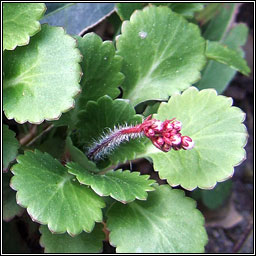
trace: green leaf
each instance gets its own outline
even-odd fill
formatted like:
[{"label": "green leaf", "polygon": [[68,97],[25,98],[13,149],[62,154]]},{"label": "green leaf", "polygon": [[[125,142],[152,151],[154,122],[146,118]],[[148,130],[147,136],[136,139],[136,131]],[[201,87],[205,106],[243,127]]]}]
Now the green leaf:
[{"label": "green leaf", "polygon": [[71,235],[79,234],[83,230],[89,232],[93,229],[95,222],[99,222],[103,219],[101,209],[105,205],[102,199],[91,190],[85,186],[81,186],[77,181],[73,179],[73,175],[68,174],[67,168],[63,167],[59,162],[48,154],[37,150],[34,152],[27,151],[24,155],[20,155],[17,159],[18,164],[14,165],[12,169],[14,176],[11,181],[11,187],[17,191],[17,201],[21,206],[25,207],[33,220],[43,224],[48,224],[49,229],[53,232],[60,233],[68,232]]},{"label": "green leaf", "polygon": [[116,9],[116,11],[119,16],[121,20],[129,20],[133,12],[138,9],[141,9],[146,5],[142,3],[138,3],[134,2],[132,3],[116,3],[115,7]]},{"label": "green leaf", "polygon": [[[221,63],[215,61],[209,60],[204,70],[203,71],[202,78],[196,85],[199,89],[214,88],[218,93],[222,93],[226,88],[235,75],[236,71],[228,66]],[[244,53],[241,48],[245,43],[247,39],[248,33],[248,27],[243,24],[239,24],[234,26],[222,41],[222,43],[226,45],[230,48],[236,50],[241,57],[244,57]]]},{"label": "green leaf", "polygon": [[41,27],[39,21],[45,12],[46,8],[44,3],[3,3],[3,50],[7,49],[8,50],[14,50],[18,46],[26,45],[29,43],[30,37],[34,35],[39,32]]},{"label": "green leaf", "polygon": [[185,89],[200,78],[200,71],[203,67],[205,63],[205,41],[200,35],[200,30],[195,24],[189,23],[181,16],[173,12],[168,7],[160,7],[150,6],[136,12],[131,16],[130,21],[125,21],[122,26],[122,32],[117,41],[117,53],[123,57],[123,67],[122,71],[125,75],[125,79],[122,87],[124,92],[122,97],[130,99],[132,104],[136,105],[141,102],[155,99],[160,100],[164,100],[174,93]]},{"label": "green leaf", "polygon": [[[226,199],[230,196],[232,185],[232,180],[230,180],[220,183],[218,183],[216,187],[214,189],[210,190],[204,190],[198,189],[194,190],[191,194],[192,197],[197,200],[201,199],[204,205],[210,209],[212,210],[216,209],[221,206],[222,206]],[[197,197],[196,199],[194,196],[194,195]]]},{"label": "green leaf", "polygon": [[80,83],[82,88],[82,93],[79,98],[79,102],[84,108],[89,100],[93,100],[95,101],[102,96],[107,95],[112,98],[116,98],[120,93],[118,87],[122,82],[124,77],[122,73],[120,72],[122,64],[122,58],[115,55],[115,49],[113,43],[109,41],[102,42],[102,39],[97,35],[93,33],[89,33],[82,37],[75,37],[78,42],[78,47],[80,51],[83,56],[83,59],[81,64],[83,73],[82,79]]},{"label": "green leaf", "polygon": [[42,235],[40,239],[40,245],[45,248],[44,253],[97,253],[101,252],[103,247],[102,242],[105,236],[102,230],[103,227],[102,224],[97,224],[91,233],[82,232],[82,233],[74,237],[72,237],[67,234],[52,234],[47,227],[48,226],[41,225],[39,230]]},{"label": "green leaf", "polygon": [[178,94],[171,97],[168,103],[162,103],[158,110],[158,114],[153,117],[160,120],[170,119],[175,117],[182,122],[183,126],[181,133],[192,138],[195,144],[194,148],[190,150],[182,150],[178,151],[172,150],[166,153],[160,151],[152,145],[148,144],[146,153],[142,156],[149,156],[153,159],[154,165],[154,170],[159,171],[160,179],[167,179],[167,182],[172,186],[180,185],[187,190],[192,190],[198,187],[204,189],[209,189],[214,187],[217,182],[223,181],[231,177],[234,171],[234,166],[238,165],[245,159],[246,153],[244,147],[247,141],[247,130],[243,122],[245,118],[245,114],[239,108],[232,106],[232,99],[220,95],[216,96],[216,91],[212,89],[206,89],[199,92],[195,87],[191,87],[180,95]]},{"label": "green leaf", "polygon": [[196,20],[202,25],[206,24],[209,21],[215,17],[220,11],[221,7],[221,3],[207,3],[205,8],[196,14]]},{"label": "green leaf", "polygon": [[245,75],[247,75],[250,73],[250,69],[247,64],[245,60],[234,50],[231,49],[224,45],[222,45],[218,42],[215,42],[207,41],[206,54],[207,58],[214,60],[227,65],[236,70],[237,70]]},{"label": "green leaf", "polygon": [[27,121],[34,123],[41,123],[44,119],[49,120],[58,119],[63,112],[65,112],[74,106],[74,101],[73,97],[80,92],[79,83],[81,72],[79,63],[81,60],[81,56],[79,52],[75,47],[76,41],[65,33],[62,28],[52,27],[43,24],[41,31],[31,38],[30,45],[19,47],[14,51],[5,51],[3,65],[4,72],[3,89],[3,107],[8,120],[13,118],[19,123],[23,123]]},{"label": "green leaf", "polygon": [[155,189],[151,185],[156,181],[152,180],[148,180],[149,175],[142,175],[138,172],[134,172],[118,170],[113,171],[113,170],[107,172],[103,174],[95,174],[83,168],[79,164],[72,162],[70,162],[66,165],[69,169],[69,173],[75,175],[78,180],[81,184],[89,185],[95,192],[101,196],[110,196],[115,199],[124,203],[130,202],[136,199],[142,200],[146,200],[147,196],[147,191],[151,191]]},{"label": "green leaf", "polygon": [[16,201],[16,195],[15,191],[12,190],[9,185],[11,176],[12,176],[9,171],[8,173],[3,174],[3,198],[3,218],[5,221],[9,221],[15,217],[17,214],[18,216],[22,214],[24,209],[19,206]]},{"label": "green leaf", "polygon": [[77,122],[77,114],[79,110],[85,109],[86,105],[89,100],[96,100],[102,96],[107,95],[112,98],[116,98],[120,93],[119,87],[122,82],[124,77],[122,73],[120,72],[122,64],[122,57],[115,55],[115,49],[113,43],[109,41],[102,42],[102,39],[94,33],[87,33],[83,38],[78,36],[75,37],[78,43],[78,48],[83,56],[83,59],[81,64],[83,75],[80,84],[82,88],[82,92],[76,100],[76,107],[72,110],[62,116],[58,121],[54,122],[55,126],[61,126],[65,125],[70,126],[74,128]]},{"label": "green leaf", "polygon": [[206,28],[203,34],[204,38],[213,41],[218,41],[223,39],[234,18],[235,12],[238,6],[238,4],[234,3],[222,3],[218,4],[213,4],[209,5],[213,8],[214,6],[218,8],[218,11],[215,16],[209,23]]},{"label": "green leaf", "polygon": [[19,145],[20,147],[19,143],[15,137],[17,135],[13,131],[9,129],[7,125],[3,125],[3,165],[3,170],[6,170],[11,162],[16,158],[18,151]]},{"label": "green leaf", "polygon": [[[78,116],[79,120],[77,126],[81,135],[81,141],[84,143],[85,147],[90,147],[94,141],[99,139],[102,134],[107,131],[108,128],[112,129],[116,126],[117,127],[120,125],[141,123],[142,119],[142,116],[136,114],[134,109],[127,100],[119,99],[113,100],[108,96],[102,96],[97,102],[89,101],[84,111],[79,112]],[[143,152],[145,148],[142,142],[138,139],[122,144],[108,157],[112,163],[123,162],[127,160],[130,160],[135,158],[136,153]]]},{"label": "green leaf", "polygon": [[161,5],[165,5],[169,7],[173,11],[180,14],[186,18],[193,18],[195,12],[201,11],[203,9],[204,5],[203,3],[153,3],[153,4],[158,6]]},{"label": "green leaf", "polygon": [[150,193],[147,201],[137,201],[124,205],[120,203],[115,203],[108,212],[107,228],[110,230],[110,243],[118,248],[115,250],[119,253],[202,253],[207,242],[207,234],[204,226],[204,219],[201,213],[196,209],[196,205],[194,200],[184,195],[184,191],[170,188],[166,184],[156,188],[156,191]]},{"label": "green leaf", "polygon": [[[64,27],[68,34],[75,35],[79,34],[83,30],[85,30],[91,27],[108,16],[113,12],[114,8],[114,3],[66,3],[63,7],[59,8],[52,12],[47,14],[41,21],[41,23],[46,23],[53,26],[59,26]],[[54,3],[48,3],[47,6]]]},{"label": "green leaf", "polygon": [[96,172],[96,173],[100,171],[101,170],[98,170],[95,163],[89,160],[83,152],[73,145],[73,143],[70,137],[67,137],[66,142],[66,149],[70,155],[71,159],[72,160],[76,162],[82,167],[91,172]]}]

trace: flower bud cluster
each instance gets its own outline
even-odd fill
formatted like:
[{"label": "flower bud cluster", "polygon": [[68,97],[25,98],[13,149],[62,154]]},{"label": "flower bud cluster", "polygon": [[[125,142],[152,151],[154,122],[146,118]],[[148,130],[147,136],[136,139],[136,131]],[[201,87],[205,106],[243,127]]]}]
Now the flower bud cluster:
[{"label": "flower bud cluster", "polygon": [[182,127],[182,123],[174,118],[170,120],[166,120],[162,122],[162,121],[154,119],[153,118],[152,120],[150,115],[141,125],[141,129],[146,137],[148,137],[157,148],[165,152],[166,152],[170,151],[172,147],[174,150],[178,150],[182,149],[187,150],[191,149],[194,147],[194,143],[192,139],[188,136],[182,136],[180,132]]}]

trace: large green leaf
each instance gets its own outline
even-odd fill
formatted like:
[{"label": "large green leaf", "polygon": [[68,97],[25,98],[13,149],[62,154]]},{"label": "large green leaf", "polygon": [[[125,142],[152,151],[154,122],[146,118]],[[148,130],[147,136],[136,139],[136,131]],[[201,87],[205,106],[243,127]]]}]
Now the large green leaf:
[{"label": "large green leaf", "polygon": [[53,11],[48,13],[41,21],[41,23],[47,23],[53,26],[60,26],[65,28],[68,34],[75,35],[79,34],[83,30],[92,26],[98,23],[108,16],[113,12],[114,8],[114,3],[98,3],[67,3],[61,7],[60,3],[58,7],[55,3],[47,3],[47,6],[55,4],[53,8],[57,8]]},{"label": "large green leaf", "polygon": [[39,20],[43,15],[46,9],[45,4],[43,3],[3,3],[3,50],[7,49],[8,50],[12,50],[16,48],[16,46],[28,45],[31,36],[35,35],[41,28]]},{"label": "large green leaf", "polygon": [[[108,128],[112,129],[116,126],[117,127],[120,125],[141,123],[142,119],[141,115],[136,115],[134,108],[131,106],[127,100],[119,99],[113,100],[108,96],[102,96],[97,102],[89,101],[84,111],[79,112],[79,121],[77,125],[79,129],[81,136],[81,141],[84,143],[85,147],[91,147],[95,140],[97,141],[103,133],[108,131]],[[136,140],[132,140],[127,143],[121,144],[112,154],[108,156],[112,163],[122,162],[128,160],[134,159],[137,152],[141,152],[145,149],[144,144],[138,139]]]},{"label": "large green leaf", "polygon": [[96,175],[93,173],[83,168],[79,164],[72,162],[70,162],[66,165],[69,169],[69,173],[75,175],[78,180],[81,184],[89,185],[95,192],[101,196],[110,196],[115,199],[124,203],[130,202],[136,199],[146,200],[147,196],[147,191],[151,191],[155,189],[151,185],[156,181],[152,180],[148,180],[149,176],[147,175],[142,175],[138,172],[134,172],[118,170],[114,171],[112,170],[100,175],[100,174]]},{"label": "large green leaf", "polygon": [[207,58],[214,60],[221,63],[225,64],[234,69],[239,71],[245,75],[247,75],[250,73],[250,69],[247,64],[245,60],[234,50],[229,48],[226,46],[219,43],[220,42],[207,41],[206,54]]},{"label": "large green leaf", "polygon": [[3,174],[2,179],[3,177],[3,184],[2,182],[3,187],[3,191],[2,189],[3,195],[3,218],[5,221],[9,221],[17,215],[19,215],[23,213],[24,209],[19,206],[16,201],[16,195],[15,191],[12,190],[9,185],[11,176],[12,176],[10,172]]},{"label": "large green leaf", "polygon": [[115,246],[118,253],[199,253],[204,251],[204,247],[207,242],[207,234],[204,226],[204,219],[201,213],[196,209],[196,205],[193,199],[184,196],[184,191],[170,188],[166,184],[156,188],[156,191],[150,193],[147,201],[137,201],[124,205],[116,203],[111,207],[107,214],[108,218],[107,223],[107,227],[110,231],[110,243]]},{"label": "large green leaf", "polygon": [[13,131],[9,129],[7,125],[3,125],[3,165],[3,170],[6,170],[8,167],[11,161],[13,161],[18,153],[19,143],[15,137],[16,135]]},{"label": "large green leaf", "polygon": [[[200,80],[196,85],[199,89],[214,88],[218,93],[222,93],[226,88],[235,75],[237,71],[224,64],[211,60],[209,60],[202,74],[202,78]],[[248,34],[248,27],[244,24],[239,24],[234,26],[225,37],[221,39],[221,42],[226,45],[230,48],[236,50],[241,57],[244,57],[244,53],[241,48],[246,42]]]},{"label": "large green leaf", "polygon": [[49,230],[46,225],[41,225],[39,230],[41,231],[40,245],[45,248],[44,252],[47,253],[97,253],[101,252],[103,247],[102,242],[104,239],[104,232],[102,231],[103,227],[102,224],[96,224],[95,227],[91,233],[82,232],[82,233],[74,237],[72,237],[67,234],[52,234]]},{"label": "large green leaf", "polygon": [[232,99],[220,95],[216,96],[216,91],[212,89],[206,89],[199,92],[194,86],[185,91],[182,95],[176,95],[172,96],[168,103],[162,103],[158,110],[158,114],[154,116],[156,119],[163,120],[175,117],[182,122],[183,126],[181,133],[191,137],[195,144],[194,148],[186,151],[182,150],[178,151],[172,150],[166,153],[160,151],[152,145],[148,144],[147,151],[143,156],[149,156],[153,159],[154,165],[154,169],[159,172],[160,178],[165,179],[172,186],[181,185],[184,189],[192,190],[197,187],[204,189],[209,189],[215,186],[217,182],[225,180],[231,177],[234,171],[234,166],[238,165],[245,159],[246,153],[244,147],[247,141],[247,130],[243,122],[245,118],[245,114],[238,108],[232,106]]},{"label": "large green leaf", "polygon": [[160,7],[150,6],[136,12],[131,17],[130,21],[125,21],[122,26],[122,32],[117,41],[117,53],[123,57],[123,67],[122,71],[125,75],[125,79],[122,87],[124,92],[122,97],[130,99],[133,105],[148,100],[156,99],[161,100],[166,99],[171,95],[188,87],[200,78],[200,71],[203,67],[205,63],[205,41],[200,35],[200,30],[195,24],[189,23],[181,16],[173,12],[167,7]]},{"label": "large green leaf", "polygon": [[81,74],[80,64],[81,56],[77,48],[75,48],[76,44],[75,40],[65,33],[62,28],[52,27],[43,24],[41,31],[32,37],[29,45],[17,48],[13,51],[5,51],[3,65],[4,72],[3,89],[3,108],[8,119],[14,118],[17,122],[22,123],[28,121],[32,123],[41,123],[44,119],[49,120],[58,119],[61,114],[74,106],[74,101],[73,97],[80,91],[79,82]]},{"label": "large green leaf", "polygon": [[67,169],[59,162],[46,153],[42,153],[37,150],[34,152],[27,151],[24,155],[20,155],[17,159],[18,163],[11,168],[14,175],[11,181],[11,187],[17,191],[17,201],[21,206],[25,207],[33,220],[43,224],[48,224],[49,229],[53,232],[60,233],[68,232],[71,235],[79,234],[83,230],[89,232],[93,229],[95,222],[99,222],[103,219],[101,209],[105,205],[103,200],[90,189],[85,186],[81,186],[73,177],[73,175],[68,174]]}]

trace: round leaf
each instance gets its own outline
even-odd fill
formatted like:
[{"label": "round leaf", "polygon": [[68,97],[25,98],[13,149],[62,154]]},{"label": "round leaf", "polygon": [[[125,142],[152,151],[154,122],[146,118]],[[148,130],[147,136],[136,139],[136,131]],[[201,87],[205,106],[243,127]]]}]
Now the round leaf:
[{"label": "round leaf", "polygon": [[147,201],[136,201],[126,205],[115,203],[108,212],[107,228],[110,230],[110,243],[118,248],[115,250],[119,253],[199,253],[204,251],[204,247],[207,242],[207,234],[204,226],[204,219],[201,213],[195,207],[196,205],[193,199],[184,196],[184,191],[170,188],[166,185],[162,185],[153,192],[149,194]]},{"label": "round leaf", "polygon": [[19,143],[15,137],[16,135],[13,131],[9,129],[7,125],[3,125],[3,168],[5,171],[8,167],[10,162],[14,160],[17,154],[18,153]]},{"label": "round leaf", "polygon": [[16,46],[28,45],[31,36],[35,35],[41,28],[39,20],[43,15],[46,9],[45,4],[43,3],[4,3],[3,6],[3,50],[7,49],[8,50],[12,50],[16,48]]},{"label": "round leaf", "polygon": [[110,196],[115,199],[124,203],[133,201],[134,199],[146,200],[147,196],[146,191],[151,191],[155,189],[151,186],[154,182],[154,180],[148,180],[149,176],[147,175],[142,175],[138,172],[134,172],[118,170],[114,171],[113,170],[109,171],[104,174],[100,175],[100,174],[96,175],[93,173],[86,170],[76,163],[71,162],[66,165],[69,169],[69,173],[75,175],[81,184],[90,185],[95,192],[101,196]]},{"label": "round leaf", "polygon": [[102,230],[103,226],[101,224],[97,224],[91,233],[82,232],[82,233],[74,237],[72,237],[67,234],[52,234],[49,230],[46,225],[41,225],[39,230],[42,235],[40,239],[40,245],[45,248],[44,252],[47,253],[97,253],[101,252],[103,247],[102,242],[105,236]]},{"label": "round leaf", "polygon": [[[134,108],[131,106],[127,100],[119,99],[113,100],[108,96],[102,96],[97,102],[89,101],[84,111],[80,111],[78,117],[79,121],[77,125],[81,134],[81,140],[85,145],[85,147],[90,147],[93,143],[93,142],[98,140],[103,133],[108,131],[108,128],[112,129],[116,126],[117,127],[120,125],[141,123],[142,119],[140,115],[136,115]],[[141,141],[137,139],[138,140],[132,140],[128,142],[120,144],[117,149],[115,146],[113,153],[108,157],[112,163],[123,162],[127,160],[134,159],[136,153],[141,152],[145,149],[144,145]]]},{"label": "round leaf", "polygon": [[232,176],[234,171],[234,166],[239,165],[245,158],[246,153],[244,147],[247,141],[247,130],[243,122],[245,118],[245,114],[238,108],[232,106],[232,99],[221,95],[217,96],[216,91],[212,89],[206,89],[199,92],[194,86],[185,91],[182,95],[176,95],[172,96],[168,103],[162,103],[155,118],[161,120],[170,119],[175,117],[182,122],[183,126],[181,133],[192,138],[195,144],[194,148],[190,150],[182,150],[178,151],[172,150],[167,153],[161,152],[158,149],[148,146],[146,155],[150,156],[153,160],[154,164],[154,169],[159,172],[160,177],[167,180],[171,186],[181,185],[185,189],[192,190],[198,187],[204,189],[212,189],[216,184],[216,182],[224,181]]},{"label": "round leaf", "polygon": [[17,190],[17,201],[21,206],[25,207],[33,220],[43,224],[48,224],[49,229],[53,232],[62,233],[67,232],[72,235],[78,234],[83,230],[89,232],[93,229],[95,221],[99,223],[102,219],[101,209],[105,205],[102,199],[98,196],[90,189],[85,186],[81,186],[73,177],[73,175],[68,174],[67,169],[56,160],[46,153],[42,153],[36,150],[35,152],[27,152],[17,158],[18,163],[11,168],[14,175],[11,181],[11,185],[13,189]]},{"label": "round leaf", "polygon": [[133,105],[137,104],[144,101],[153,99],[162,100],[166,99],[171,95],[188,87],[200,78],[200,71],[203,67],[206,61],[204,53],[205,49],[205,41],[200,35],[200,31],[198,26],[188,22],[181,16],[172,11],[167,7],[159,7],[151,6],[138,11],[134,12],[130,20],[123,23],[122,32],[117,41],[117,53],[123,57],[123,67],[122,71],[125,75],[125,79],[122,87],[124,91],[123,97],[130,99]]},{"label": "round leaf", "polygon": [[79,63],[81,59],[79,51],[75,47],[76,43],[74,39],[66,34],[62,28],[43,25],[41,31],[31,38],[30,45],[19,47],[14,51],[4,51],[4,60],[3,103],[3,107],[8,120],[13,118],[19,123],[23,123],[27,121],[34,123],[41,123],[44,119],[49,120],[58,119],[62,113],[73,107],[74,103],[73,97],[80,91],[79,84],[81,72]]}]

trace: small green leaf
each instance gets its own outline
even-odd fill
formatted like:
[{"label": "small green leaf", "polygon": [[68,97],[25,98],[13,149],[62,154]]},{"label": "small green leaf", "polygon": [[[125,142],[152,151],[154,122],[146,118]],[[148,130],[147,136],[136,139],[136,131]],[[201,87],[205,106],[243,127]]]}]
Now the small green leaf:
[{"label": "small green leaf", "polygon": [[205,54],[205,41],[200,35],[200,30],[195,24],[189,23],[180,15],[173,12],[167,7],[159,7],[151,6],[135,12],[131,17],[130,21],[125,21],[122,26],[122,34],[118,37],[117,44],[117,53],[123,57],[123,67],[122,71],[126,77],[122,86],[124,92],[122,97],[130,99],[132,104],[136,105],[141,102],[155,99],[160,100],[164,100],[174,93],[185,89],[200,78],[200,71],[203,67],[206,61]]},{"label": "small green leaf", "polygon": [[84,108],[89,100],[93,100],[95,101],[102,96],[107,95],[112,98],[116,98],[120,94],[120,90],[118,88],[122,82],[124,77],[122,73],[120,72],[122,64],[122,58],[115,55],[115,49],[113,43],[109,41],[102,42],[102,39],[97,35],[93,33],[89,33],[82,37],[75,37],[78,42],[78,47],[82,55],[83,55],[83,59],[81,64],[83,73],[82,79],[80,83],[82,88],[82,92],[79,98],[79,102]]},{"label": "small green leaf", "polygon": [[[198,189],[198,188],[191,193],[191,195],[194,199],[198,200],[201,199],[204,205],[210,209],[212,210],[216,209],[221,206],[222,206],[226,199],[230,196],[231,192],[232,184],[232,180],[230,180],[220,183],[218,183],[214,189],[210,190],[204,190]],[[195,194],[195,198],[194,196]]]},{"label": "small green leaf", "polygon": [[49,229],[53,232],[60,233],[68,232],[71,235],[79,234],[83,230],[89,232],[93,229],[95,222],[99,222],[103,219],[101,209],[105,205],[103,200],[90,189],[85,186],[81,186],[77,181],[73,179],[73,175],[68,174],[67,168],[63,167],[59,162],[46,153],[42,153],[37,150],[34,152],[27,151],[24,155],[20,155],[17,159],[18,164],[14,165],[12,169],[14,176],[11,181],[11,187],[17,191],[17,201],[21,206],[25,207],[33,220],[43,224],[48,224]]},{"label": "small green leaf", "polygon": [[142,200],[146,200],[147,196],[146,191],[151,191],[155,189],[151,185],[156,181],[152,180],[148,180],[149,176],[147,175],[142,175],[138,172],[134,172],[118,170],[112,171],[114,170],[109,171],[104,174],[100,175],[95,174],[83,168],[79,164],[71,162],[66,165],[69,169],[69,173],[75,175],[78,180],[81,184],[89,185],[95,192],[101,196],[110,196],[115,199],[124,203],[130,202],[136,199]]},{"label": "small green leaf", "polygon": [[9,185],[11,176],[12,176],[9,171],[8,173],[3,174],[3,198],[3,218],[5,221],[9,221],[15,217],[16,215],[20,215],[23,213],[24,209],[19,206],[16,201],[16,195],[15,191],[12,190]]},{"label": "small green leaf", "polygon": [[[78,116],[79,120],[77,126],[81,135],[81,141],[84,143],[85,147],[90,147],[94,141],[99,139],[102,134],[107,131],[108,128],[112,129],[116,126],[117,127],[120,125],[141,123],[142,119],[142,116],[136,114],[134,109],[127,100],[119,99],[113,100],[108,96],[102,96],[97,102],[89,101],[84,111],[80,111]],[[136,139],[120,145],[109,157],[112,163],[123,162],[127,160],[130,160],[135,158],[136,153],[143,152],[145,148],[143,144],[139,139]]]},{"label": "small green leaf", "polygon": [[138,9],[141,9],[146,5],[142,3],[136,3],[132,2],[134,3],[116,3],[116,11],[119,16],[121,20],[129,20],[133,12]]},{"label": "small green leaf", "polygon": [[82,167],[91,172],[98,172],[101,170],[98,170],[95,163],[89,160],[83,152],[73,145],[73,143],[70,137],[67,137],[66,142],[66,150],[69,152],[71,159],[72,160],[78,163]]},{"label": "small green leaf", "polygon": [[79,83],[81,72],[80,66],[81,56],[79,52],[75,47],[76,43],[74,39],[67,35],[62,28],[52,27],[43,24],[41,31],[31,38],[30,44],[26,46],[16,48],[15,51],[5,51],[3,65],[4,72],[3,89],[3,108],[8,119],[14,118],[18,123],[23,123],[27,121],[34,123],[41,123],[44,119],[49,120],[58,119],[61,114],[74,106],[74,101],[73,97],[78,94],[80,90]]},{"label": "small green leaf", "polygon": [[196,209],[196,205],[194,200],[184,195],[184,191],[170,188],[166,185],[156,187],[156,191],[150,193],[147,201],[135,201],[126,205],[119,203],[115,203],[109,210],[107,214],[108,218],[107,223],[107,227],[110,231],[110,243],[118,248],[115,250],[119,253],[202,253],[207,242],[207,234],[204,226],[204,219],[201,213]]},{"label": "small green leaf", "polygon": [[[214,88],[218,93],[222,93],[226,88],[235,75],[236,71],[228,66],[218,62],[211,60],[209,60],[202,74],[202,78],[196,85],[199,89]],[[232,28],[226,36],[226,37],[221,40],[222,43],[226,45],[230,48],[236,50],[241,57],[244,57],[244,53],[241,48],[245,43],[247,39],[248,33],[248,27],[244,24],[238,24]]]},{"label": "small green leaf", "polygon": [[247,75],[250,73],[250,69],[247,64],[245,60],[234,50],[231,49],[226,46],[219,43],[220,42],[215,42],[207,41],[206,54],[207,58],[214,60],[227,65],[236,70],[237,70],[245,75]]},{"label": "small green leaf", "polygon": [[167,182],[172,186],[180,185],[187,190],[192,190],[198,187],[204,189],[209,189],[214,187],[217,182],[223,181],[231,177],[234,171],[234,166],[238,165],[245,159],[246,153],[244,147],[247,141],[247,130],[243,122],[245,118],[245,114],[238,108],[232,106],[232,99],[219,95],[218,97],[214,89],[206,89],[199,92],[194,86],[185,91],[182,95],[176,95],[172,96],[168,103],[162,103],[158,110],[158,114],[153,118],[164,120],[176,117],[183,125],[181,133],[192,138],[195,144],[194,148],[190,150],[182,150],[178,151],[172,150],[166,153],[160,151],[152,145],[148,144],[147,151],[143,156],[149,156],[153,159],[154,165],[154,169],[159,172],[161,179],[167,179]]},{"label": "small green leaf", "polygon": [[42,225],[40,227],[40,233],[42,234],[40,240],[40,245],[45,248],[44,253],[98,253],[102,251],[103,246],[102,242],[104,239],[104,233],[102,230],[103,227],[102,224],[96,224],[95,227],[91,233],[82,232],[82,233],[74,237],[69,236],[68,234],[52,234],[47,227],[48,226]]},{"label": "small green leaf", "polygon": [[6,170],[8,167],[11,161],[12,161],[16,158],[18,151],[19,145],[20,147],[19,143],[15,137],[16,135],[13,131],[9,129],[7,125],[3,125],[3,170]]},{"label": "small green leaf", "polygon": [[39,32],[41,27],[39,21],[42,17],[46,9],[45,4],[43,3],[3,3],[3,50],[7,49],[8,50],[14,50],[18,46],[26,45],[29,43],[30,37],[34,35]]},{"label": "small green leaf", "polygon": [[167,6],[173,11],[180,14],[186,18],[193,18],[195,12],[197,12],[203,10],[204,4],[202,3],[153,3],[153,4],[158,6],[162,5],[166,5]]}]

